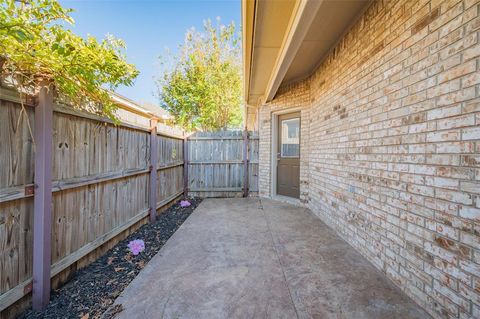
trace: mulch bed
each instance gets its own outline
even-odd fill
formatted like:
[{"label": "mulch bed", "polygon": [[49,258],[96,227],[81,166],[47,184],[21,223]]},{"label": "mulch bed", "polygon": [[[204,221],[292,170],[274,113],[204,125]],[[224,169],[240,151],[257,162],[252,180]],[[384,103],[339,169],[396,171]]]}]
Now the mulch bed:
[{"label": "mulch bed", "polygon": [[[109,307],[126,287],[144,267],[152,257],[156,255],[163,245],[201,202],[200,198],[190,198],[191,206],[182,208],[178,202],[157,217],[156,222],[146,224],[123,240],[97,260],[74,274],[70,281],[60,288],[52,292],[51,300],[44,312],[36,312],[30,309],[18,317],[21,318],[99,318]],[[142,239],[145,243],[145,250],[135,257],[127,249],[128,242],[135,239]],[[108,312],[118,312],[122,309],[112,309]]]}]

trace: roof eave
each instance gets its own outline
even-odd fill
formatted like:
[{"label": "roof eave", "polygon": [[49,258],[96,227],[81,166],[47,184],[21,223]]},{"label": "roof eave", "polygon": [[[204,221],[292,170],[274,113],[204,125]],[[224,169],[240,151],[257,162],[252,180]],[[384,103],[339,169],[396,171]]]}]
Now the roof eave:
[{"label": "roof eave", "polygon": [[[255,70],[252,70],[255,47],[261,45],[256,42],[255,36],[257,32],[256,28],[258,24],[256,18],[258,15],[258,4],[260,0],[242,0],[243,41],[244,79],[244,97],[246,106],[245,111],[246,113],[248,106],[256,107],[262,103],[270,101],[275,95],[308,30],[323,0],[296,0],[292,10],[292,14],[285,31],[277,31],[282,33],[282,42],[272,67],[267,70],[261,70],[266,72],[268,80],[261,90],[261,94],[251,92],[252,78]],[[268,14],[268,17],[275,17],[275,11]],[[278,19],[282,17],[276,17]]]},{"label": "roof eave", "polygon": [[297,1],[294,14],[291,20],[288,28],[288,32],[285,37],[275,64],[269,81],[265,91],[264,102],[269,102],[273,99],[279,88],[283,80],[305,37],[323,1],[319,0],[308,1],[308,0]]}]

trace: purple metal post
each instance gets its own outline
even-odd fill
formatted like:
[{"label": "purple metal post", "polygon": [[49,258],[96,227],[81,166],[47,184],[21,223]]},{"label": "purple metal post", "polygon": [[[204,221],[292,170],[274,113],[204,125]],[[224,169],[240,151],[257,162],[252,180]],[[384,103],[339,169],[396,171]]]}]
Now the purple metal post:
[{"label": "purple metal post", "polygon": [[244,184],[243,191],[243,197],[248,197],[249,190],[248,183],[248,132],[246,128],[243,133],[243,139],[244,143],[243,148],[243,155],[244,169],[244,173],[243,186]]},{"label": "purple metal post", "polygon": [[157,124],[158,120],[155,118],[150,119],[150,198],[150,222],[154,222],[156,218],[157,198],[157,181],[158,153],[157,149],[158,145],[157,132]]},{"label": "purple metal post", "polygon": [[50,296],[51,279],[50,274],[51,261],[52,197],[52,129],[53,107],[53,89],[47,85],[42,85],[38,97],[38,105],[35,107],[34,118],[35,157],[34,161],[35,167],[34,182],[35,186],[34,193],[34,199],[33,264],[33,308],[36,310],[43,310],[48,303]]},{"label": "purple metal post", "polygon": [[184,197],[188,197],[188,139],[189,138],[185,137],[183,143],[184,148],[183,152],[184,170],[183,174],[184,180]]}]

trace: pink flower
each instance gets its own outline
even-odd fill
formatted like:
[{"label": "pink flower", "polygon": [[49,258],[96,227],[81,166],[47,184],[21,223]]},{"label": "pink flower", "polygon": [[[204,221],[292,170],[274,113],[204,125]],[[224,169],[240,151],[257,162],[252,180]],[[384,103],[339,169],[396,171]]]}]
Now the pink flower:
[{"label": "pink flower", "polygon": [[192,204],[187,200],[182,200],[180,203],[180,205],[182,208],[190,206]]},{"label": "pink flower", "polygon": [[139,239],[135,239],[135,240],[129,242],[128,247],[132,254],[136,256],[137,255],[145,249],[145,244],[143,240]]}]

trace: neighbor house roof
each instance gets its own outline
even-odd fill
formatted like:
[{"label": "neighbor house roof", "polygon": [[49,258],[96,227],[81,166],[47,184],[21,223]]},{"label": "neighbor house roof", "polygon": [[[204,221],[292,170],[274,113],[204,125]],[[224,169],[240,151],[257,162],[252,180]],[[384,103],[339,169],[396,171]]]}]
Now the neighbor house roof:
[{"label": "neighbor house roof", "polygon": [[125,108],[132,112],[146,116],[153,117],[164,121],[173,119],[173,117],[170,113],[159,106],[151,103],[138,103],[121,95],[117,93],[110,93],[112,99],[116,104],[120,105]]},{"label": "neighbor house roof", "polygon": [[154,114],[160,119],[163,120],[172,120],[173,118],[173,116],[166,110],[160,106],[149,102],[146,102],[141,104],[141,106],[146,110],[153,113]]},{"label": "neighbor house roof", "polygon": [[250,122],[255,115],[257,106],[261,104],[272,100],[280,86],[306,78],[315,70],[329,51],[348,28],[365,9],[370,0],[344,0],[340,1],[330,0],[242,0],[243,43],[244,53],[244,92],[247,120],[247,126],[251,126]]}]

